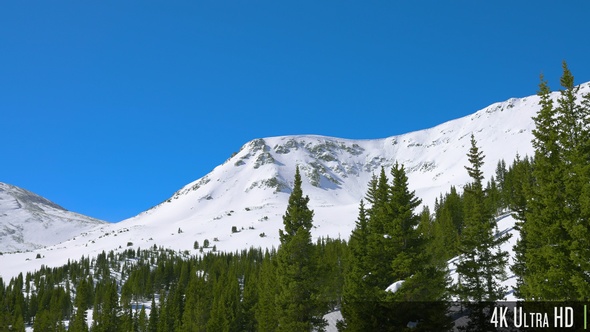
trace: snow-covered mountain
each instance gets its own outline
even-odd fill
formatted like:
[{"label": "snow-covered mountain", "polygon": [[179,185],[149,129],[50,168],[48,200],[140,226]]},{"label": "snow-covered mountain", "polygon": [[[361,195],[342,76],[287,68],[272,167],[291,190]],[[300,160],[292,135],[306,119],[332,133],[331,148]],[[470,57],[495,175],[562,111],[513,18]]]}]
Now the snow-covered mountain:
[{"label": "snow-covered mountain", "polygon": [[[531,155],[533,151],[531,142],[534,125],[532,118],[538,110],[538,96],[529,96],[493,104],[468,116],[447,122],[432,128],[382,139],[368,140],[356,140],[308,135],[263,138],[250,141],[224,163],[203,177],[183,187],[164,202],[134,217],[115,224],[109,224],[81,234],[57,245],[27,253],[0,256],[1,276],[5,278],[16,275],[19,271],[36,269],[42,265],[57,266],[84,255],[95,255],[103,251],[152,246],[156,245],[184,251],[199,252],[192,247],[197,240],[201,246],[207,239],[218,250],[233,251],[249,247],[275,247],[279,245],[278,231],[282,226],[282,217],[286,208],[296,165],[301,168],[304,194],[310,196],[310,207],[315,211],[313,235],[348,238],[357,217],[360,199],[364,197],[370,177],[385,167],[388,173],[395,161],[405,165],[411,187],[425,204],[432,206],[436,197],[454,185],[459,188],[469,180],[466,169],[470,135],[474,135],[486,157],[483,169],[487,180],[493,174],[498,160],[504,158],[509,164],[516,155]],[[590,92],[590,83],[585,83],[579,91],[580,95]],[[35,260],[37,252],[43,258]]]},{"label": "snow-covered mountain", "polygon": [[69,239],[81,233],[105,224],[106,222],[68,211],[60,206],[44,198],[22,188],[0,182],[0,252],[28,251],[54,245]]}]

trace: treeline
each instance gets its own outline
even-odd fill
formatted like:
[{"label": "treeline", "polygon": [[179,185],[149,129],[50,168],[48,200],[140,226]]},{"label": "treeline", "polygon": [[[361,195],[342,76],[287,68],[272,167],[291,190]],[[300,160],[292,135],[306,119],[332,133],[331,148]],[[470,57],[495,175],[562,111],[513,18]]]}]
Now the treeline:
[{"label": "treeline", "polygon": [[[276,250],[251,249],[233,253],[210,252],[202,256],[192,256],[155,247],[145,250],[129,249],[121,253],[104,252],[92,259],[84,257],[58,268],[44,268],[34,273],[21,274],[6,285],[0,278],[0,331],[25,331],[25,326],[31,326],[36,331],[234,331],[254,331],[277,328],[280,319],[275,297],[279,293],[278,276],[279,256]],[[322,312],[335,309],[339,306],[343,281],[346,243],[340,240],[320,239],[311,246],[314,252],[314,295]]]},{"label": "treeline", "polygon": [[[388,175],[384,169],[370,181],[366,195],[360,203],[356,225],[348,241],[325,238],[312,243],[313,211],[308,208],[309,198],[303,194],[298,167],[281,228],[279,249],[263,250],[253,248],[234,253],[210,252],[198,256],[157,248],[104,252],[94,258],[85,257],[58,268],[46,268],[14,278],[6,285],[0,278],[0,331],[24,331],[27,325],[38,331],[303,331],[321,330],[326,326],[325,314],[339,309],[344,317],[337,327],[344,331],[443,331],[452,329],[457,313],[450,300],[458,300],[469,323],[461,328],[469,331],[486,330],[490,313],[485,303],[502,300],[509,290],[502,286],[508,266],[508,253],[500,249],[510,236],[497,230],[498,216],[512,214],[516,219],[520,238],[515,247],[515,263],[510,268],[517,278],[516,295],[526,300],[559,301],[573,300],[588,301],[590,295],[590,93],[580,99],[569,69],[564,62],[560,96],[556,102],[552,101],[547,83],[542,78],[539,91],[541,109],[535,118],[534,157],[519,156],[509,165],[503,160],[497,161],[495,173],[485,182],[482,167],[486,157],[472,134],[466,169],[471,181],[463,188],[452,187],[435,201],[433,212],[426,206],[420,211],[415,211],[422,203],[410,189],[404,166],[396,163]],[[448,259],[453,259],[458,280],[451,283]]]}]

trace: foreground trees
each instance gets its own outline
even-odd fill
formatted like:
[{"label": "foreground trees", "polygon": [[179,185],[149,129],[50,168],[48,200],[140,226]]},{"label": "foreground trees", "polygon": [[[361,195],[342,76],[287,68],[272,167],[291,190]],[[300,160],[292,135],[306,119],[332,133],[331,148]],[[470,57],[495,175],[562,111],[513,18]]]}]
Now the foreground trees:
[{"label": "foreground trees", "polygon": [[278,322],[278,331],[308,331],[325,326],[325,322],[322,317],[325,313],[318,299],[318,279],[314,248],[311,239],[311,231],[313,219],[313,212],[308,207],[309,197],[303,195],[301,187],[302,182],[298,166],[296,170],[293,189],[289,198],[289,202],[286,212],[283,217],[284,229],[279,231],[281,244],[277,253],[277,273],[279,289],[276,299]]},{"label": "foreground trees", "polygon": [[521,240],[517,247],[517,267],[515,271],[519,279],[517,293],[525,299],[550,301],[561,300],[587,300],[590,295],[590,203],[590,94],[584,95],[581,102],[577,100],[578,87],[574,86],[574,78],[564,61],[562,77],[560,81],[562,88],[556,106],[550,96],[550,89],[542,76],[539,91],[541,108],[534,119],[536,125],[533,143],[535,154],[533,166],[533,183],[528,194],[526,210],[521,228]]},{"label": "foreground trees", "polygon": [[505,296],[507,289],[499,286],[500,282],[506,278],[505,270],[508,262],[508,252],[500,250],[500,246],[510,238],[509,234],[496,234],[497,226],[491,210],[485,203],[485,194],[483,188],[483,174],[481,170],[484,156],[477,146],[473,134],[471,140],[471,146],[468,156],[470,165],[466,168],[472,180],[465,188],[464,203],[465,226],[462,232],[461,243],[459,247],[460,256],[457,265],[457,272],[459,280],[456,290],[458,297],[465,301],[488,301],[492,302],[502,300]]},{"label": "foreground trees", "polygon": [[[408,181],[404,167],[396,163],[391,172],[393,183],[389,184],[383,168],[379,177],[372,181],[366,198],[372,204],[369,209],[365,209],[364,201],[361,201],[357,223],[351,235],[349,268],[345,280],[343,292],[342,314],[345,320],[341,327],[349,331],[388,330],[396,331],[405,328],[410,321],[421,322],[419,326],[426,329],[434,327],[427,325],[435,322],[438,330],[443,330],[449,325],[446,319],[446,306],[442,300],[446,299],[447,272],[446,267],[432,259],[427,248],[427,239],[418,227],[420,216],[414,213],[414,209],[420,204],[420,200],[415,197],[415,193],[408,188]],[[396,281],[402,283],[401,288],[394,292],[385,290]],[[432,306],[437,302],[443,306]],[[429,300],[428,306],[422,306]]]},{"label": "foreground trees", "polygon": [[477,146],[473,134],[471,140],[471,145],[468,155],[470,165],[465,167],[472,181],[465,187],[464,202],[464,212],[465,218],[459,250],[460,255],[456,267],[458,278],[458,283],[455,288],[455,292],[463,303],[469,310],[470,323],[464,328],[468,331],[485,331],[491,313],[483,302],[493,302],[505,299],[507,288],[499,285],[506,277],[505,271],[508,261],[508,252],[502,251],[500,246],[510,238],[510,234],[498,234],[492,207],[486,204],[486,195],[483,188],[483,174],[482,169],[484,156]]}]

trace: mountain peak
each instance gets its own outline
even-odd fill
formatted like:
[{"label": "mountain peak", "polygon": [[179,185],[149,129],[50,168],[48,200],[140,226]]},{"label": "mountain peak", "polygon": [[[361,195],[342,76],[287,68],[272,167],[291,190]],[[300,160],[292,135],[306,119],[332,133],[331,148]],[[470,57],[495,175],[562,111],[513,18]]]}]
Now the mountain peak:
[{"label": "mountain peak", "polygon": [[[383,166],[388,174],[396,161],[405,166],[410,188],[425,205],[433,206],[436,198],[454,186],[460,190],[470,180],[464,166],[468,164],[467,155],[470,145],[470,136],[474,134],[478,146],[486,157],[482,169],[487,180],[494,173],[497,162],[502,159],[510,163],[517,154],[521,156],[532,155],[532,133],[539,97],[535,95],[523,98],[514,98],[490,105],[470,115],[443,123],[431,128],[385,138],[360,140],[313,135],[299,135],[258,138],[244,144],[241,149],[206,175],[184,186],[164,202],[134,217],[115,224],[108,224],[84,233],[61,245],[39,250],[48,260],[35,262],[36,266],[50,262],[54,264],[65,263],[70,254],[95,254],[105,250],[124,250],[128,246],[161,246],[177,250],[193,251],[194,242],[211,241],[218,250],[228,252],[251,247],[271,248],[279,245],[278,229],[282,228],[282,216],[285,212],[296,167],[301,169],[303,194],[310,197],[309,207],[314,210],[313,237],[327,236],[347,238],[354,227],[360,200],[365,196],[369,181]],[[19,255],[10,255],[11,265],[24,259]],[[585,84],[579,89],[580,94],[590,92],[590,84]],[[551,95],[555,100],[560,96],[557,91]]]},{"label": "mountain peak", "polygon": [[[39,206],[49,206],[55,209],[59,210],[66,211],[64,208],[40,196],[22,188],[16,187],[16,186],[0,182],[0,195],[2,195],[4,201],[6,196],[10,196],[13,204],[17,204],[18,208],[23,208],[27,207],[31,209],[34,209]],[[11,203],[2,202],[7,204]]]},{"label": "mountain peak", "polygon": [[57,244],[92,228],[105,223],[99,220],[68,211],[62,207],[42,197],[27,190],[5,183],[0,183],[0,252],[27,251]]}]

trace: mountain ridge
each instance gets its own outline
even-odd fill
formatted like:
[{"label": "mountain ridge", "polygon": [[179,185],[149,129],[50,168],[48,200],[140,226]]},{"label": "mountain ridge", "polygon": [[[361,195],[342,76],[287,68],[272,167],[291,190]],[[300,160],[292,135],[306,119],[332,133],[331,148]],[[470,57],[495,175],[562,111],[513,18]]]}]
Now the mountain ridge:
[{"label": "mountain ridge", "polygon": [[47,199],[20,187],[0,182],[0,252],[27,251],[57,244],[98,226],[105,224],[106,222],[70,211]]},{"label": "mountain ridge", "polygon": [[[252,247],[270,248],[279,244],[278,231],[282,226],[282,219],[292,185],[294,171],[297,164],[301,169],[303,193],[310,197],[309,207],[314,210],[314,226],[312,233],[314,238],[325,236],[347,238],[354,227],[360,200],[366,193],[368,181],[384,167],[387,173],[395,161],[405,165],[410,186],[425,205],[433,206],[435,199],[454,185],[459,189],[470,180],[465,169],[470,135],[474,134],[480,148],[486,156],[483,171],[487,181],[494,172],[497,162],[501,159],[511,162],[516,155],[532,155],[533,151],[531,142],[534,125],[532,118],[538,110],[538,96],[528,96],[495,103],[470,115],[426,129],[380,139],[348,139],[317,135],[297,135],[260,138],[249,141],[223,163],[204,176],[183,186],[163,202],[129,219],[99,227],[54,246],[27,253],[0,256],[0,264],[14,267],[1,272],[2,276],[16,272],[26,259],[30,259],[25,269],[33,269],[43,264],[59,265],[65,263],[67,257],[97,254],[104,250],[124,250],[128,247],[162,246],[167,248],[197,253],[193,243],[211,242],[209,250],[234,251]],[[586,83],[580,88],[579,94],[590,92],[590,83]],[[35,260],[35,253],[40,253],[43,259]],[[552,96],[555,100],[559,94],[555,91]]]}]

